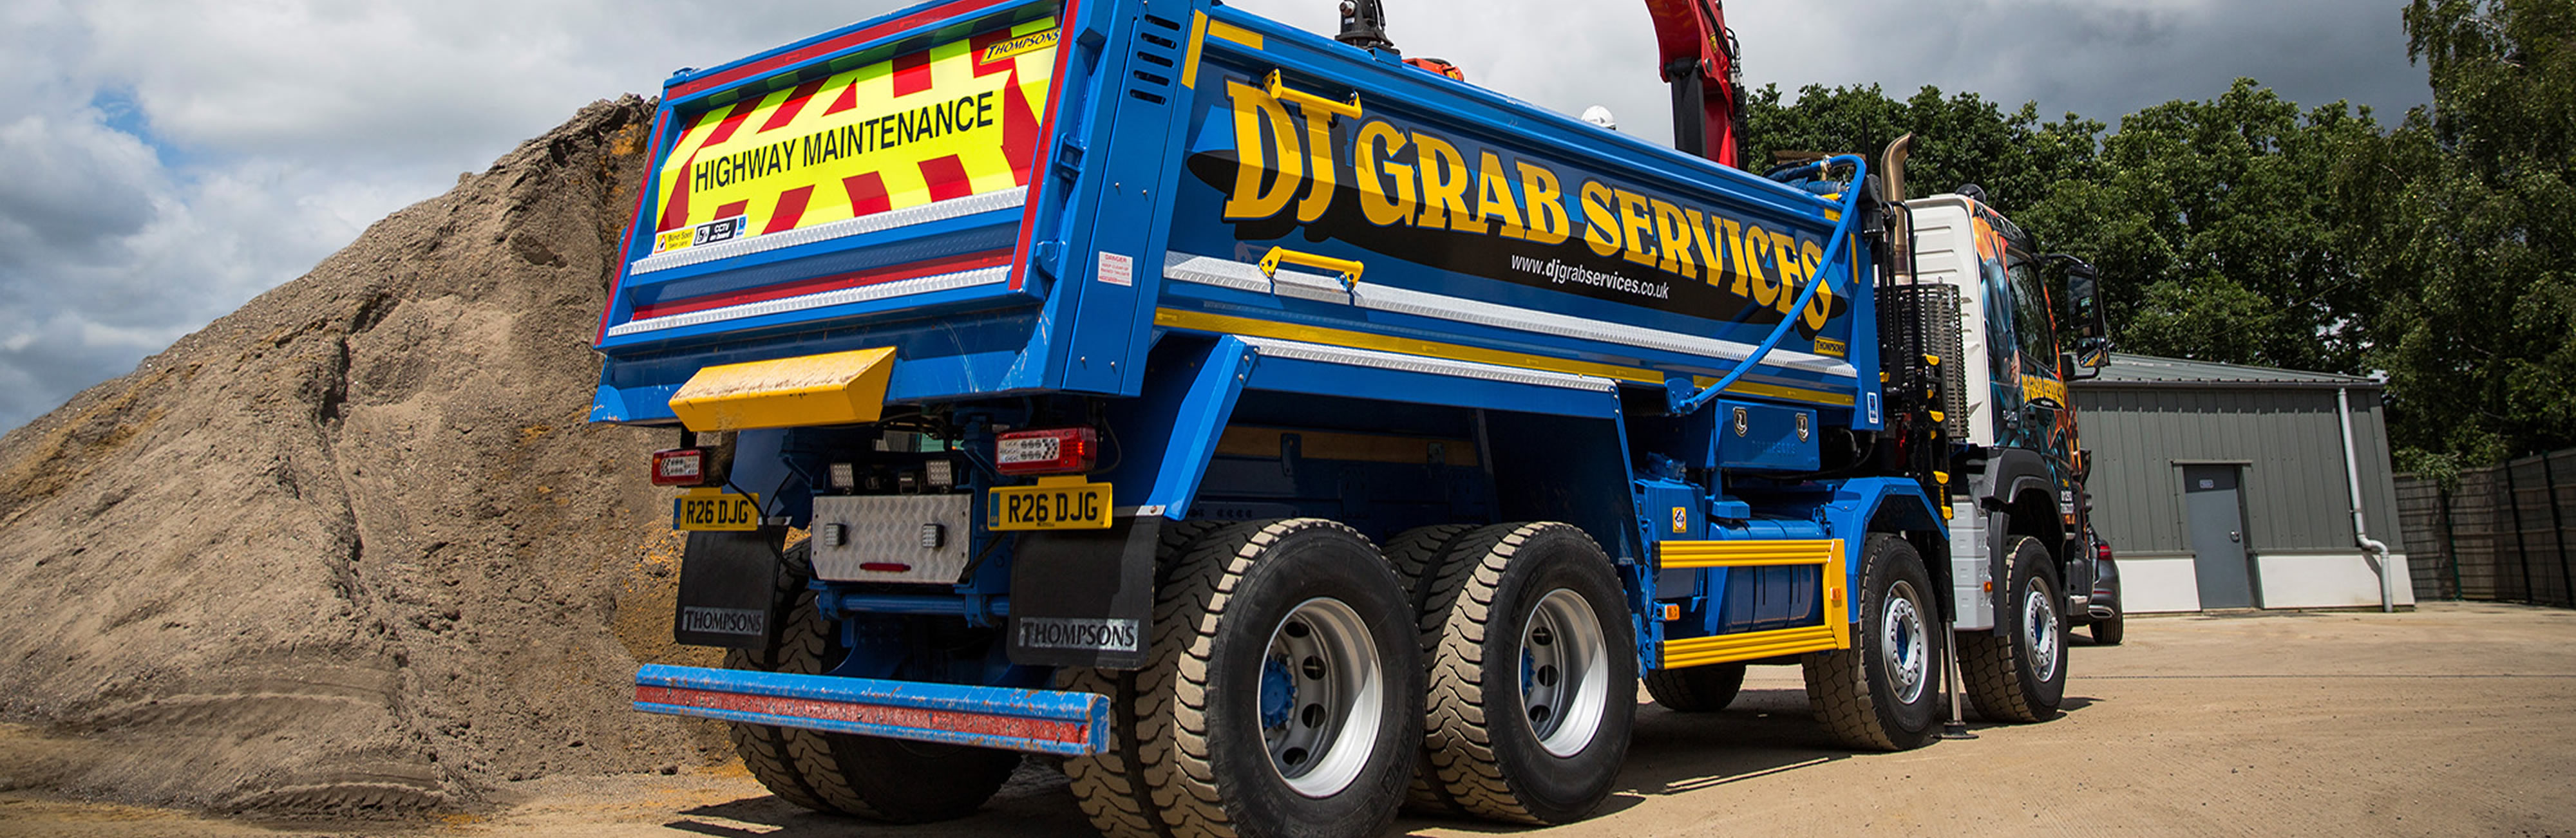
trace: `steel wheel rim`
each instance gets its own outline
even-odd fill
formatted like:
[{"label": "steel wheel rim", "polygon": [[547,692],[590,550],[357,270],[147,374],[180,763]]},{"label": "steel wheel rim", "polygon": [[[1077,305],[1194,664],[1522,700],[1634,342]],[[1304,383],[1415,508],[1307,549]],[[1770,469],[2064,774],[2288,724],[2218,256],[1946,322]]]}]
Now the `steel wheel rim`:
[{"label": "steel wheel rim", "polygon": [[1610,665],[1606,640],[1595,611],[1583,597],[1570,589],[1558,588],[1541,597],[1525,622],[1520,644],[1522,714],[1541,748],[1557,758],[1571,757],[1582,752],[1595,738],[1606,715]]},{"label": "steel wheel rim", "polygon": [[1928,681],[1927,637],[1923,615],[1915,603],[1915,593],[1909,582],[1899,580],[1889,589],[1880,622],[1880,654],[1882,665],[1899,703],[1910,704],[1919,699]]},{"label": "steel wheel rim", "polygon": [[1364,770],[1383,724],[1384,670],[1371,634],[1355,609],[1338,599],[1319,596],[1296,605],[1273,629],[1263,659],[1260,687],[1256,700],[1260,730],[1271,767],[1292,790],[1311,798],[1325,798],[1347,789]]},{"label": "steel wheel rim", "polygon": [[2025,598],[2023,626],[2028,635],[2025,639],[2030,666],[2037,679],[2042,682],[2053,680],[2059,663],[2059,643],[2058,616],[2050,594],[2043,585],[2034,583]]}]

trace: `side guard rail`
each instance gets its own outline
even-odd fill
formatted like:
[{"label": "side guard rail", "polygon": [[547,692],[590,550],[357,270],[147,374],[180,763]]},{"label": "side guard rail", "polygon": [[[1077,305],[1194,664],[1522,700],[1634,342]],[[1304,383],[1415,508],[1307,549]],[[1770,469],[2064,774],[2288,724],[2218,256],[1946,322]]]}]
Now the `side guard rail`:
[{"label": "side guard rail", "polygon": [[645,665],[637,672],[634,706],[639,711],[930,742],[1076,756],[1099,754],[1109,749],[1109,698],[1091,693],[959,685],[657,665]]}]

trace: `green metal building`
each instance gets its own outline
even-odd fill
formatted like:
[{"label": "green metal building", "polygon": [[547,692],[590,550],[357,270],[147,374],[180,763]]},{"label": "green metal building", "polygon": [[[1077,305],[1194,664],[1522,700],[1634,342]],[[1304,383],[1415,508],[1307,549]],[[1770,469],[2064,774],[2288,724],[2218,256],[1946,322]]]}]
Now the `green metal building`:
[{"label": "green metal building", "polygon": [[[2400,607],[2414,604],[2398,524],[2380,383],[2363,377],[2118,354],[2099,377],[2074,386],[2082,445],[2091,451],[2092,521],[2118,555],[2125,608],[2136,613],[2238,608]],[[2384,545],[2392,584],[2382,587],[2382,556],[2368,547],[2373,541]],[[2363,513],[2358,521],[2352,511],[2356,480]]]}]

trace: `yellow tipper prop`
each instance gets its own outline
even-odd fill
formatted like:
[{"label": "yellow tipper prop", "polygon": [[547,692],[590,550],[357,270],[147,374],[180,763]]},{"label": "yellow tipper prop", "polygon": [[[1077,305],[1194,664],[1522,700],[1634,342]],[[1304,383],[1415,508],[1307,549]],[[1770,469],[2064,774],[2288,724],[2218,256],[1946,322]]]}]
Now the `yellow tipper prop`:
[{"label": "yellow tipper prop", "polygon": [[889,347],[708,367],[700,370],[670,398],[669,405],[690,431],[712,431],[793,427],[871,422],[879,419],[896,352]]}]

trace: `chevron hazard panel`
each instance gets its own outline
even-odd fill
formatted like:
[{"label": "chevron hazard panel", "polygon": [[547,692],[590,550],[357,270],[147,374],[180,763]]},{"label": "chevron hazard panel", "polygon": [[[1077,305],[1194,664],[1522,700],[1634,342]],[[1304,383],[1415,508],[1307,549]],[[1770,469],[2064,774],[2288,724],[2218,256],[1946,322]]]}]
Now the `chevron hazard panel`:
[{"label": "chevron hazard panel", "polygon": [[1057,24],[1051,17],[936,46],[692,116],[657,176],[661,182],[652,249],[655,254],[784,232],[836,221],[1028,185],[1055,59]]}]

